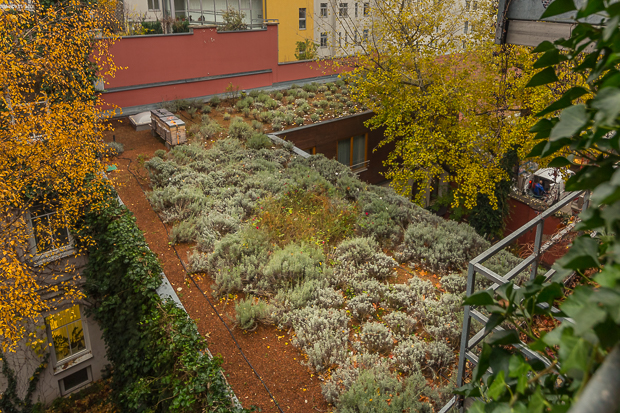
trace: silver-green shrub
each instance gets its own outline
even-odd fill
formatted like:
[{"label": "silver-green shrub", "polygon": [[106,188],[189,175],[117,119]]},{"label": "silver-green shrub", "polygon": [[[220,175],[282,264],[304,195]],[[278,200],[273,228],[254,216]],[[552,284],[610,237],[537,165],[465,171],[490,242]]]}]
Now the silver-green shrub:
[{"label": "silver-green shrub", "polygon": [[383,321],[387,324],[392,332],[399,338],[405,338],[409,336],[413,333],[415,329],[417,324],[414,318],[403,312],[399,311],[393,311],[392,313],[388,314],[383,317]]},{"label": "silver-green shrub", "polygon": [[231,123],[229,127],[228,132],[229,137],[234,138],[241,140],[245,140],[249,139],[252,135],[253,131],[252,132],[252,127],[242,120],[236,120]]},{"label": "silver-green shrub", "polygon": [[396,256],[400,262],[414,261],[433,271],[444,272],[461,269],[472,259],[489,247],[489,243],[483,238],[468,224],[443,220],[434,222],[416,222],[409,225],[406,231],[401,253]]},{"label": "silver-green shrub", "polygon": [[290,244],[281,249],[277,249],[271,256],[263,272],[264,278],[259,281],[258,286],[266,291],[275,291],[280,288],[290,287],[304,279],[312,279],[319,278],[322,273],[322,264],[325,260],[322,250],[315,246],[306,244]]},{"label": "silver-green shrub", "polygon": [[363,326],[361,332],[361,337],[365,346],[370,352],[385,353],[389,352],[394,345],[394,338],[391,332],[383,323],[377,322],[366,322]]},{"label": "silver-green shrub", "polygon": [[374,369],[362,370],[357,379],[347,392],[341,395],[336,407],[339,413],[379,412],[386,413],[414,412],[419,413],[430,413],[434,410],[428,402],[420,401],[420,395],[430,393],[425,377],[417,372],[408,377],[402,379],[395,374],[388,371]]},{"label": "silver-green shrub", "polygon": [[421,370],[423,365],[426,364],[426,349],[427,343],[421,341],[416,337],[411,337],[398,343],[398,345],[394,348],[393,352],[396,368],[406,373],[416,372]]},{"label": "silver-green shrub", "polygon": [[341,364],[346,360],[347,352],[347,339],[349,334],[348,319],[345,311],[341,310],[308,307],[294,311],[291,315],[291,322],[297,336],[291,342],[308,355],[308,364],[318,372],[322,371],[335,364]]},{"label": "silver-green shrub", "polygon": [[235,306],[235,322],[238,327],[244,330],[254,330],[258,325],[258,323],[265,323],[270,321],[271,306],[270,306],[265,302],[248,295],[245,299],[241,299]]},{"label": "silver-green shrub", "polygon": [[375,309],[373,301],[369,295],[365,294],[361,294],[354,297],[347,302],[347,306],[349,309],[351,315],[355,318],[360,321],[364,320],[370,315],[375,313]]}]

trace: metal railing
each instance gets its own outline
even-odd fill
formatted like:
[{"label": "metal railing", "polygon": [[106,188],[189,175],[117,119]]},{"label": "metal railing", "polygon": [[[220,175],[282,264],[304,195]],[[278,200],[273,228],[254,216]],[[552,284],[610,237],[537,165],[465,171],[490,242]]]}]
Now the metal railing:
[{"label": "metal railing", "polygon": [[350,166],[351,171],[356,174],[358,174],[362,172],[367,170],[369,166],[369,160],[366,160],[366,161]]},{"label": "metal railing", "polygon": [[[531,266],[530,279],[537,277],[538,265],[543,254],[553,245],[574,228],[577,219],[542,245],[543,232],[545,220],[580,196],[585,193],[582,211],[588,207],[588,193],[584,191],[570,192],[558,202],[499,242],[469,262],[468,269],[466,293],[468,297],[473,294],[477,274],[481,274],[494,284],[488,288],[493,291],[512,280],[518,275]],[[479,360],[472,350],[491,332],[503,331],[501,327],[496,327],[491,331],[486,332],[484,327],[478,331],[470,338],[472,317],[485,326],[488,318],[473,306],[465,305],[464,310],[464,318],[461,339],[458,366],[458,372],[456,384],[457,388],[463,386],[468,362],[474,367]],[[508,246],[534,227],[536,227],[533,252],[520,263],[503,276],[496,273],[483,265],[483,263]],[[546,358],[538,353],[529,350],[523,342],[514,346],[528,358],[534,358],[538,359],[548,366],[552,363]],[[445,413],[455,406],[463,408],[463,400],[455,395],[438,413]],[[557,271],[552,269],[543,274],[548,281]],[[555,317],[561,321],[573,321],[560,317]],[[552,308],[551,312],[557,314],[559,310]]]}]

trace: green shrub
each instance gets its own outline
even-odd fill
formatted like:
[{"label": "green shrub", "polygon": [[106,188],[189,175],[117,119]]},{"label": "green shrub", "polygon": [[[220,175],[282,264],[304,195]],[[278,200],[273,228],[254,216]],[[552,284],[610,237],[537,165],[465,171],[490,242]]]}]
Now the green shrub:
[{"label": "green shrub", "polygon": [[318,122],[320,119],[319,115],[315,113],[310,116],[310,120],[313,122]]},{"label": "green shrub", "polygon": [[236,120],[231,123],[229,127],[228,132],[229,137],[234,138],[241,140],[245,140],[249,139],[252,135],[253,131],[251,126],[241,120]]},{"label": "green shrub", "polygon": [[247,148],[258,150],[269,147],[273,144],[271,140],[268,136],[262,133],[253,133],[250,139],[249,138],[246,144]]},{"label": "green shrub", "polygon": [[235,321],[237,326],[242,329],[252,331],[258,326],[258,323],[265,323],[269,322],[271,309],[269,305],[263,301],[250,296],[239,301],[235,306]]},{"label": "green shrub", "polygon": [[322,270],[325,259],[323,252],[318,247],[305,244],[296,244],[292,243],[287,245],[282,249],[275,249],[263,271],[264,279],[260,280],[258,284],[263,291],[276,291],[281,288],[289,287],[305,279],[313,279],[317,278],[322,274]]},{"label": "green shrub", "polygon": [[247,107],[243,109],[242,112],[245,118],[246,116],[246,118],[250,117],[251,111],[248,107]]},{"label": "green shrub", "polygon": [[327,90],[327,86],[323,85],[322,85],[318,87],[317,92],[322,93],[326,92]]},{"label": "green shrub", "polygon": [[260,121],[254,120],[252,120],[251,125],[254,130],[258,131],[262,131],[263,129],[263,125]]},{"label": "green shrub", "polygon": [[270,109],[271,110],[277,109],[280,105],[281,104],[277,101],[272,99],[269,99],[265,104],[266,108]]},{"label": "green shrub", "polygon": [[223,116],[223,120],[230,120],[231,118],[231,114],[227,113],[224,113]]},{"label": "green shrub", "polygon": [[221,103],[221,99],[217,96],[213,96],[209,101],[210,105],[213,106],[219,105]]},{"label": "green shrub", "polygon": [[337,87],[342,88],[345,84],[345,82],[341,79],[339,79],[334,82]]},{"label": "green shrub", "polygon": [[195,220],[191,219],[187,219],[179,222],[174,225],[171,232],[170,237],[171,242],[175,244],[191,242],[195,240],[197,233],[195,225]]},{"label": "green shrub", "polygon": [[208,104],[203,104],[201,108],[201,112],[205,114],[211,113],[212,109],[212,107]]},{"label": "green shrub", "polygon": [[258,119],[264,123],[271,123],[276,114],[276,113],[269,111],[264,111],[266,112],[261,112]]},{"label": "green shrub", "polygon": [[243,99],[241,99],[237,101],[235,105],[236,110],[240,112],[249,107],[249,103]]},{"label": "green shrub", "polygon": [[279,101],[281,101],[282,100],[284,96],[283,93],[279,92],[278,91],[275,95],[275,99]]},{"label": "green shrub", "polygon": [[250,90],[249,96],[253,98],[257,98],[259,96],[260,92],[259,90],[252,90],[251,92]]},{"label": "green shrub", "polygon": [[157,149],[154,154],[155,156],[161,158],[159,159],[165,160],[167,155],[166,151],[162,149]]},{"label": "green shrub", "polygon": [[434,410],[429,403],[420,401],[420,394],[429,394],[428,385],[425,378],[420,374],[414,374],[403,379],[398,378],[396,374],[382,369],[371,368],[360,372],[358,377],[346,393],[341,395],[337,404],[338,412],[343,413],[375,412],[390,413],[413,412],[430,413]]},{"label": "green shrub", "polygon": [[302,126],[304,123],[304,118],[300,117],[297,117],[295,120],[295,124],[299,126]]}]

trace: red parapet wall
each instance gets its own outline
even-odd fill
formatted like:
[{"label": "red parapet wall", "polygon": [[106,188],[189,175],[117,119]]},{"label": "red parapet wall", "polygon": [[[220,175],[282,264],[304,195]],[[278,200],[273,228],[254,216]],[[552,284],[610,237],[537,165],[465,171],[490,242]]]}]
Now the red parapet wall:
[{"label": "red parapet wall", "polygon": [[306,61],[282,64],[278,64],[278,25],[268,25],[266,29],[238,32],[219,32],[213,27],[196,27],[189,33],[166,35],[124,37],[117,42],[109,49],[115,63],[120,68],[115,77],[106,79],[105,92],[102,97],[105,102],[122,108],[159,103],[165,101],[190,98],[224,93],[227,86],[231,83],[240,89],[251,89],[271,86],[275,83],[300,80],[337,74],[341,69]]},{"label": "red parapet wall", "polygon": [[[529,222],[541,213],[523,202],[513,198],[509,198],[510,212],[504,235],[507,236]],[[547,241],[550,237],[563,228],[562,221],[554,216],[549,216],[544,220],[543,235],[543,243]],[[560,242],[543,255],[542,262],[548,265],[552,265],[557,259],[563,256],[567,249],[567,242]],[[528,247],[533,247],[535,239],[536,228],[534,227],[519,238],[518,243],[524,251],[528,251]]]}]

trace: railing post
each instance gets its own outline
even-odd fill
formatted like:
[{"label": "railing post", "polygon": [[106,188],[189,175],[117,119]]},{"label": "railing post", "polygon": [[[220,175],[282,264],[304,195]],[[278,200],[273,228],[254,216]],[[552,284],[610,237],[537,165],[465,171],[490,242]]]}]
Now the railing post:
[{"label": "railing post", "polygon": [[[467,360],[466,354],[468,350],[468,345],[471,321],[470,309],[470,305],[464,305],[464,311],[463,326],[460,347],[458,371],[457,380],[456,384],[457,388],[463,386],[465,371]],[[468,266],[468,271],[466,291],[467,298],[473,294],[475,285],[475,269],[474,265],[471,261]]]},{"label": "railing post", "polygon": [[534,249],[533,253],[536,257],[532,263],[532,267],[530,279],[533,280],[537,275],[537,270],[540,258],[539,256],[542,240],[544,224],[544,219],[541,219],[539,223],[536,226],[536,233],[535,238]]}]

